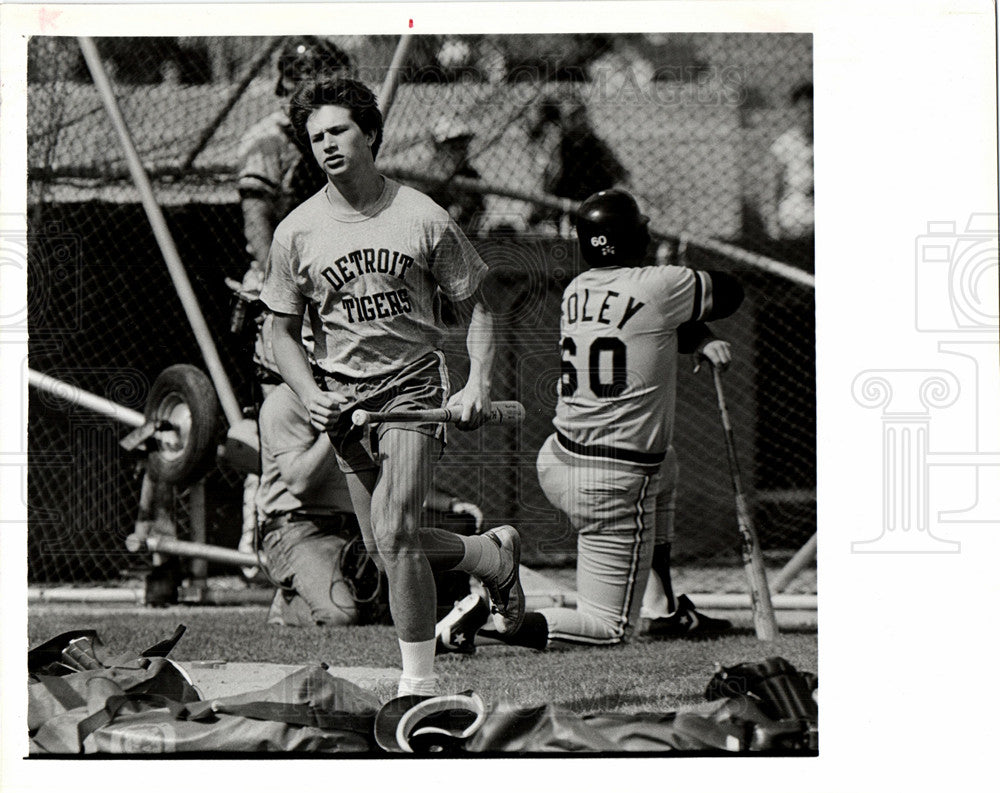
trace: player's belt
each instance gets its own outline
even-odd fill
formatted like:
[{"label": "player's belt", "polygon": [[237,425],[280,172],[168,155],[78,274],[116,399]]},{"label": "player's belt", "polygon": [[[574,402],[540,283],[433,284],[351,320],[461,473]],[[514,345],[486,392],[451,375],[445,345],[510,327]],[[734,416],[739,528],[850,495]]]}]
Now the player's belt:
[{"label": "player's belt", "polygon": [[647,466],[657,466],[662,463],[666,456],[665,452],[654,453],[637,451],[602,445],[586,445],[575,442],[565,436],[561,432],[557,432],[556,437],[559,444],[567,451],[584,456],[621,461]]},{"label": "player's belt", "polygon": [[315,513],[299,511],[292,511],[270,517],[264,520],[261,525],[261,533],[266,534],[277,529],[283,528],[289,524],[299,522],[312,522],[322,529],[338,533],[343,532],[353,533],[356,526],[356,519],[354,515],[346,512],[326,513]]}]

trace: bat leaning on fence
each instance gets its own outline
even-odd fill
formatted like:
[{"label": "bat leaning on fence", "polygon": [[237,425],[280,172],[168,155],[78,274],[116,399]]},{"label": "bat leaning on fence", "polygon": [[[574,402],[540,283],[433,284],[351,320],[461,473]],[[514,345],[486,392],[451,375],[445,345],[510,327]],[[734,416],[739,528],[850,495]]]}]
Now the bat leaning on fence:
[{"label": "bat leaning on fence", "polygon": [[750,591],[754,626],[757,637],[765,642],[777,639],[778,631],[765,572],[759,540],[746,500],[736,453],[734,435],[724,395],[719,367],[712,364],[712,370],[721,421],[724,433],[728,460],[735,498],[737,522],[740,538],[741,559],[748,581]]}]

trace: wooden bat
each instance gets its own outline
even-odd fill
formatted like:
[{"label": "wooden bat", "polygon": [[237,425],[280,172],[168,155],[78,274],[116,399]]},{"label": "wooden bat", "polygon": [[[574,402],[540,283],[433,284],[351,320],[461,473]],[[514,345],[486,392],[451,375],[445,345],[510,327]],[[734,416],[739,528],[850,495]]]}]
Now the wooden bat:
[{"label": "wooden bat", "polygon": [[[376,411],[355,410],[352,415],[353,425],[360,426],[382,422],[435,422],[446,423],[457,422],[461,417],[462,411],[460,407],[422,410],[375,412]],[[491,409],[485,423],[493,425],[509,423],[520,423],[525,418],[525,410],[522,404],[516,401],[496,401],[491,404]]]},{"label": "wooden bat", "polygon": [[733,431],[724,396],[719,368],[712,364],[712,371],[726,446],[729,465],[735,496],[737,522],[740,536],[741,559],[748,581],[751,598],[753,620],[757,637],[763,641],[774,641],[779,634],[765,572],[758,536],[752,521],[745,497],[736,451]]}]

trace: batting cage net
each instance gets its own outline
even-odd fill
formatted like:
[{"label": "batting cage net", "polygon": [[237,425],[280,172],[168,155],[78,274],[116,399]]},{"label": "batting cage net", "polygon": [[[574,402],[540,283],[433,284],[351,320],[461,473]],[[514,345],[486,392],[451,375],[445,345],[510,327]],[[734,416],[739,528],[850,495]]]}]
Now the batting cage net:
[{"label": "batting cage net", "polygon": [[[488,526],[509,522],[522,529],[527,564],[568,564],[576,538],[539,489],[534,456],[551,429],[559,374],[558,315],[561,291],[580,268],[570,214],[574,202],[615,184],[633,191],[657,235],[650,257],[738,274],[748,295],[739,313],[712,328],[732,345],[734,363],[722,377],[743,478],[768,563],[779,565],[814,534],[816,518],[815,389],[811,139],[803,130],[801,106],[812,74],[811,36],[797,34],[415,36],[405,60],[389,75],[399,39],[375,36],[326,38],[348,57],[352,73],[377,90],[391,75],[396,81],[378,164],[385,173],[428,192],[458,219],[508,294],[501,314],[493,398],[521,400],[528,412],[524,424],[465,433],[453,430],[435,479],[441,489],[482,506]],[[35,37],[29,45],[29,367],[141,413],[156,375],[174,363],[205,364],[128,170],[125,154],[75,38]],[[251,411],[257,399],[248,339],[229,332],[234,293],[225,279],[241,280],[250,263],[236,178],[248,131],[283,108],[276,91],[282,39],[225,37],[98,39],[95,44],[241,408]],[[29,407],[29,578],[35,582],[105,582],[129,575],[143,560],[123,544],[135,525],[140,486],[138,460],[118,444],[130,428],[49,392],[31,389]],[[739,570],[733,488],[711,371],[681,356],[674,441],[681,464],[674,557],[698,574],[698,589],[725,590],[727,571]],[[243,475],[220,464],[206,475],[208,541],[235,547],[241,532]],[[463,382],[467,363],[463,329],[452,328],[444,341],[456,387]]]}]

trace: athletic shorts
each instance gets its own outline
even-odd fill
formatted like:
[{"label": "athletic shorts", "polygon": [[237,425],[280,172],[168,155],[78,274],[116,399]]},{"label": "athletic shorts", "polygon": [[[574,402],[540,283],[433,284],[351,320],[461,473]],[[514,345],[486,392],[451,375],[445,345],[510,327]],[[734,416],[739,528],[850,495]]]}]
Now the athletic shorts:
[{"label": "athletic shorts", "polygon": [[341,470],[348,473],[377,469],[379,465],[377,454],[378,442],[389,429],[397,429],[421,433],[439,441],[442,452],[445,442],[444,423],[384,422],[370,426],[358,427],[352,424],[353,410],[380,411],[439,409],[446,406],[450,393],[450,382],[444,356],[440,351],[433,351],[395,372],[385,375],[368,378],[351,378],[327,374],[323,384],[324,390],[341,394],[349,400],[341,408],[341,414],[333,427],[328,430]]}]

